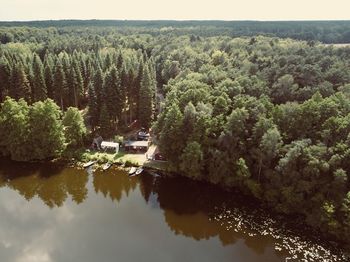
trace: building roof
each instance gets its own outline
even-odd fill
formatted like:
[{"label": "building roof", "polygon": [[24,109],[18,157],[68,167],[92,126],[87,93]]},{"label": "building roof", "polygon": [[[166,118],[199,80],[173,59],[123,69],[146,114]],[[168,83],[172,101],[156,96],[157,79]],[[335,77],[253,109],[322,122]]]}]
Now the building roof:
[{"label": "building roof", "polygon": [[119,143],[104,141],[101,143],[101,147],[106,147],[115,148],[119,148]]},{"label": "building roof", "polygon": [[129,141],[125,143],[125,146],[134,147],[148,147],[149,145],[148,141]]}]

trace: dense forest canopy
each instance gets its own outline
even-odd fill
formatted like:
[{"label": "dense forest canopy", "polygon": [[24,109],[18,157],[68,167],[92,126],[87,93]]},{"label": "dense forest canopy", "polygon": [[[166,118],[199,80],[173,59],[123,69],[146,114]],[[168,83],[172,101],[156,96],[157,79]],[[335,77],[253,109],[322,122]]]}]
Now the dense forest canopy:
[{"label": "dense forest canopy", "polygon": [[184,21],[162,20],[89,20],[49,20],[45,21],[7,22],[0,22],[0,27],[10,27],[23,26],[43,28],[53,27],[61,29],[60,32],[64,32],[62,28],[73,27],[90,27],[109,28],[108,30],[116,31],[128,34],[130,31],[145,34],[159,35],[160,34],[182,35],[195,34],[201,36],[228,36],[235,37],[263,35],[273,37],[290,38],[309,41],[319,41],[325,43],[350,43],[350,21],[254,21],[205,21]]},{"label": "dense forest canopy", "polygon": [[[107,137],[127,129],[135,120],[145,127],[152,127],[161,151],[167,157],[169,169],[189,177],[236,188],[259,199],[280,213],[301,215],[308,224],[334,238],[349,244],[350,228],[350,48],[325,45],[310,38],[304,41],[260,35],[256,35],[260,29],[249,31],[256,22],[241,22],[251,35],[237,38],[224,28],[221,32],[215,23],[201,26],[165,27],[152,25],[116,27],[98,26],[91,27],[77,26],[68,27],[71,21],[58,21],[46,25],[60,24],[65,27],[36,28],[32,27],[0,27],[0,99],[2,103],[0,114],[0,152],[16,160],[41,159],[58,156],[67,148],[80,145],[86,131],[79,111],[71,107],[87,111],[87,121],[90,127]],[[274,28],[286,26],[285,31],[276,29],[276,36],[292,37],[295,32],[306,32],[303,28],[320,27],[319,40],[334,33],[345,39],[350,22],[284,22]],[[56,145],[46,151],[45,140]]]}]

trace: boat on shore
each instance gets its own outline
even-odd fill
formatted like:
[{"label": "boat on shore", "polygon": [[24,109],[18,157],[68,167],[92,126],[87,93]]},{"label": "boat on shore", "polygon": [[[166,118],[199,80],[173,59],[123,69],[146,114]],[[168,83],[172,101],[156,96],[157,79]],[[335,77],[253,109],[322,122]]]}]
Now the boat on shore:
[{"label": "boat on shore", "polygon": [[102,168],[104,172],[105,171],[108,170],[112,165],[112,163],[108,162],[104,164]]},{"label": "boat on shore", "polygon": [[84,164],[83,165],[84,168],[87,168],[95,164],[97,162],[95,161],[90,161]]},{"label": "boat on shore", "polygon": [[135,175],[137,175],[141,174],[144,170],[142,167],[140,167],[136,170]]},{"label": "boat on shore", "polygon": [[133,170],[134,172],[130,174],[130,173],[129,171],[129,176],[136,176],[142,173],[143,172],[143,168],[139,167],[140,168],[135,168],[135,170]]},{"label": "boat on shore", "polygon": [[131,167],[129,171],[129,176],[133,175],[136,171],[137,170],[136,167]]}]

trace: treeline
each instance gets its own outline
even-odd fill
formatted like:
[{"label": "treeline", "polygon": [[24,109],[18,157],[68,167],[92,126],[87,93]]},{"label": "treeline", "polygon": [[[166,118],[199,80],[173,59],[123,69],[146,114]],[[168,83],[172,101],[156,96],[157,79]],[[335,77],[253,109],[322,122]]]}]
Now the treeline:
[{"label": "treeline", "polygon": [[[192,34],[204,37],[213,36],[228,36],[235,37],[263,35],[273,37],[291,38],[295,39],[311,41],[319,41],[325,43],[350,43],[350,21],[253,21],[179,21],[163,20],[148,21],[108,20],[51,20],[49,21],[6,22],[0,22],[0,26],[13,27],[21,27],[25,26],[32,27],[45,28],[50,27],[70,30],[69,27],[80,27],[82,31],[87,27],[94,27],[103,28],[110,27],[108,30],[125,34],[133,33],[159,35],[161,34],[182,35],[187,35]],[[0,35],[0,43],[9,39],[16,39],[16,35],[12,33],[12,38],[6,37],[10,35],[3,32]]]},{"label": "treeline", "polygon": [[[208,40],[201,46],[196,44],[194,53],[185,53],[186,47],[180,46],[169,54],[168,58],[177,52],[181,68],[176,77],[169,80],[163,89],[166,94],[164,109],[159,116],[154,128],[159,140],[160,149],[168,160],[171,169],[192,178],[236,188],[259,199],[281,213],[301,215],[309,225],[324,233],[349,244],[350,228],[350,153],[350,77],[349,62],[350,48],[336,49],[319,46],[310,46],[303,42],[258,37],[249,39],[215,40]],[[198,66],[199,61],[204,62]]]}]

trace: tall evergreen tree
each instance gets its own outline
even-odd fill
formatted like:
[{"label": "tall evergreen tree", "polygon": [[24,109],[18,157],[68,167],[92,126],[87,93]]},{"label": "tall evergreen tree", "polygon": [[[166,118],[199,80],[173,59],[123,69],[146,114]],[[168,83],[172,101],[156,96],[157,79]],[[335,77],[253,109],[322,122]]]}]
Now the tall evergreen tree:
[{"label": "tall evergreen tree", "polygon": [[106,104],[103,104],[100,111],[99,123],[100,125],[100,135],[104,136],[105,137],[109,137],[111,133],[111,123],[109,113]]},{"label": "tall evergreen tree", "polygon": [[150,127],[153,114],[153,96],[152,87],[153,83],[148,67],[145,67],[143,73],[139,95],[139,119],[140,123],[143,127],[148,128]]},{"label": "tall evergreen tree", "polygon": [[67,92],[67,86],[66,77],[64,72],[63,67],[60,61],[61,60],[58,60],[55,69],[54,78],[54,82],[53,87],[55,100],[58,105],[60,105],[60,106],[63,111],[65,104],[65,95]]},{"label": "tall evergreen tree", "polygon": [[97,125],[98,125],[100,116],[100,110],[97,97],[94,86],[91,82],[89,85],[88,100],[88,114],[90,118],[89,121],[92,127],[93,131]]},{"label": "tall evergreen tree", "polygon": [[33,77],[32,96],[32,100],[33,102],[43,100],[47,98],[47,90],[44,77],[43,69],[43,65],[39,56],[35,54],[34,56],[33,63]]},{"label": "tall evergreen tree", "polygon": [[126,110],[127,104],[126,106],[127,95],[128,77],[125,66],[123,66],[122,69],[120,76],[121,82],[121,96],[123,100],[123,113],[124,111],[123,117],[125,125],[127,125],[127,117]]},{"label": "tall evergreen tree", "polygon": [[126,94],[128,101],[129,112],[130,120],[129,118],[130,124],[134,119],[134,114],[135,116],[138,112],[134,109],[137,107],[133,104],[135,104],[135,100],[134,91],[136,89],[135,86],[135,79],[134,72],[132,68],[130,68],[126,76]]},{"label": "tall evergreen tree", "polygon": [[93,84],[94,90],[96,97],[96,102],[97,106],[98,114],[99,115],[101,108],[102,103],[104,103],[103,99],[104,95],[104,77],[102,71],[100,67],[98,67],[94,76],[93,80]]},{"label": "tall evergreen tree", "polygon": [[122,53],[120,52],[118,56],[116,66],[120,73],[122,71],[124,63]]},{"label": "tall evergreen tree", "polygon": [[112,67],[105,77],[104,90],[104,98],[107,108],[109,115],[112,119],[115,122],[120,121],[123,107],[124,100],[120,81],[119,74],[117,70],[113,65]]},{"label": "tall evergreen tree", "polygon": [[75,106],[78,107],[80,106],[80,102],[81,100],[84,96],[84,81],[82,75],[82,71],[80,66],[77,60],[76,59],[78,58],[74,58],[73,63],[73,67],[75,74],[75,90],[76,90],[74,102]]},{"label": "tall evergreen tree", "polygon": [[24,71],[23,65],[19,63],[20,64],[16,64],[12,71],[11,76],[10,82],[9,96],[17,100],[21,99],[19,98],[24,98],[27,102],[31,102],[30,89],[30,84],[26,75]]},{"label": "tall evergreen tree", "polygon": [[141,58],[139,65],[137,75],[135,79],[134,88],[133,87],[132,98],[134,99],[132,99],[136,105],[137,118],[139,118],[139,97],[140,93],[141,83],[143,77],[144,65],[143,61]]},{"label": "tall evergreen tree", "polygon": [[48,98],[54,99],[53,80],[53,72],[50,64],[49,63],[45,63],[44,70],[44,74],[45,82],[47,89],[47,94]]},{"label": "tall evergreen tree", "polygon": [[11,68],[7,59],[5,58],[7,57],[0,57],[0,102],[2,102],[7,94],[8,90],[10,77],[11,73]]},{"label": "tall evergreen tree", "polygon": [[68,75],[67,76],[68,97],[67,98],[68,106],[72,106],[77,107],[77,105],[78,97],[77,99],[78,93],[78,89],[77,91],[78,85],[77,76],[75,72],[74,68],[71,68]]},{"label": "tall evergreen tree", "polygon": [[104,70],[106,71],[110,69],[112,65],[112,59],[110,54],[108,53],[106,56],[104,63]]}]

